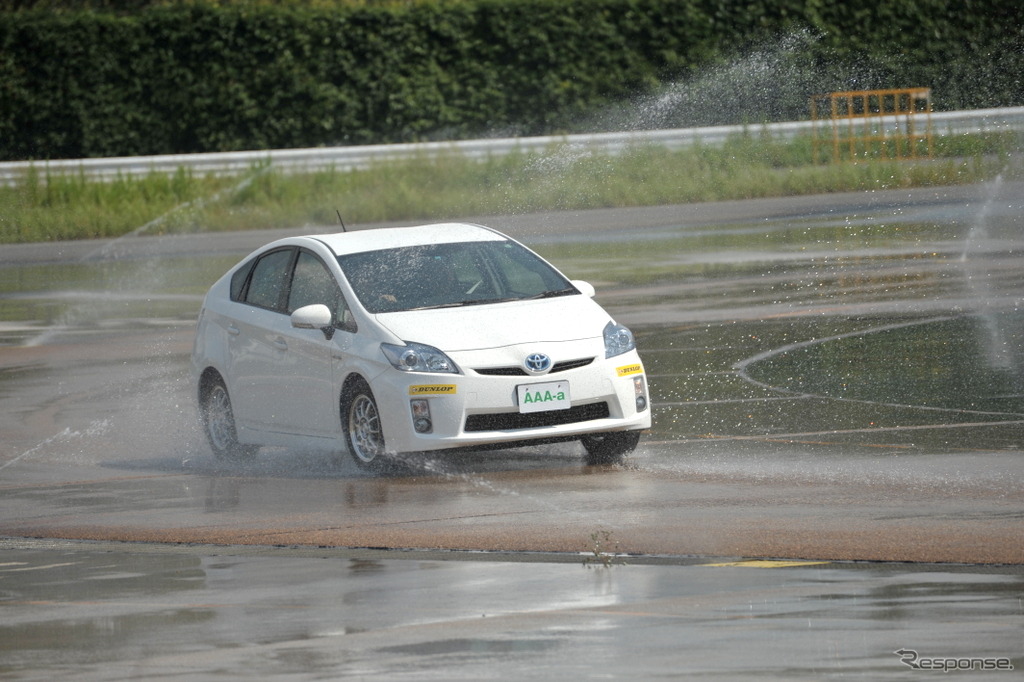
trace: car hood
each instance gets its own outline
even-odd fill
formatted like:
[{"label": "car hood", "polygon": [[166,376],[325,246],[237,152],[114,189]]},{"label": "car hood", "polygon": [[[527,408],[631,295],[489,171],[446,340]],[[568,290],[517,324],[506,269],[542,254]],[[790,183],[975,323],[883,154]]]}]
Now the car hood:
[{"label": "car hood", "polygon": [[466,351],[510,346],[524,343],[570,341],[590,338],[601,337],[610,317],[597,303],[582,294],[549,299],[378,314],[375,319],[402,340],[427,344],[448,352]]}]

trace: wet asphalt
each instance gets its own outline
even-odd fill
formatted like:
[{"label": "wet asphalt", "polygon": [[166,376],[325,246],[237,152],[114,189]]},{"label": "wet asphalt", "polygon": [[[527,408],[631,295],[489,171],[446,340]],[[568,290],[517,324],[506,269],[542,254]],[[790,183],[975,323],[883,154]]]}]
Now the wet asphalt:
[{"label": "wet asphalt", "polygon": [[975,675],[1000,675],[1002,664],[1020,667],[1024,552],[1024,267],[1020,183],[1000,181],[983,186],[481,219],[535,247],[570,275],[594,282],[601,303],[636,332],[653,391],[656,425],[623,467],[585,467],[577,445],[408,459],[402,473],[375,478],[328,454],[265,449],[248,463],[215,462],[196,428],[185,369],[198,296],[218,272],[276,234],[256,233],[139,238],[83,245],[0,247],[0,537],[1,674],[12,679],[240,678],[256,675],[270,679],[556,677],[881,678],[942,666],[973,666]]},{"label": "wet asphalt", "polygon": [[32,680],[247,679],[566,679],[890,679],[944,673],[910,666],[941,665],[961,679],[1012,679],[1021,666],[1022,575],[1019,568],[904,564],[855,564],[677,559],[666,565],[649,560],[565,563],[522,554],[482,557],[422,551],[396,559],[394,552],[316,548],[263,548],[14,541],[3,544],[0,567],[0,668],[5,679]]}]

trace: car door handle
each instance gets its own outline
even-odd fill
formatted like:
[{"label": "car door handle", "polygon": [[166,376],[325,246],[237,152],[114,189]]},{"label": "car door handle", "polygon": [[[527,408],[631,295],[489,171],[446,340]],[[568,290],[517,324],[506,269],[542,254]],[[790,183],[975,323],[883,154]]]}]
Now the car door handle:
[{"label": "car door handle", "polygon": [[279,337],[272,342],[272,346],[277,349],[284,351],[288,349],[288,345],[284,339]]},{"label": "car door handle", "polygon": [[227,331],[231,336],[236,336],[240,334],[240,329],[232,324],[227,327]]}]

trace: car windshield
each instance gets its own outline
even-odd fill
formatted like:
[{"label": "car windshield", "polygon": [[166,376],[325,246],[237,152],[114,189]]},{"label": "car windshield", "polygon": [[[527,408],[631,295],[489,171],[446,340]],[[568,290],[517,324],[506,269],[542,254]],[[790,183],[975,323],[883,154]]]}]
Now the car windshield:
[{"label": "car windshield", "polygon": [[369,312],[378,313],[486,304],[526,299],[578,294],[578,290],[564,277],[545,262],[517,243],[506,241],[474,242],[422,245],[365,252],[339,256],[338,261],[358,298]]}]

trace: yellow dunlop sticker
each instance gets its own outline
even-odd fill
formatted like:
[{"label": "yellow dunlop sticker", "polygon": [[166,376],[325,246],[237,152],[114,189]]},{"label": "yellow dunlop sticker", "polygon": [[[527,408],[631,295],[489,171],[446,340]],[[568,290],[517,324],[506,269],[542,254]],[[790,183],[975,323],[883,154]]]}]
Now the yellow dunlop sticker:
[{"label": "yellow dunlop sticker", "polygon": [[617,374],[621,377],[642,373],[644,368],[639,364],[634,364],[616,368]]},{"label": "yellow dunlop sticker", "polygon": [[433,385],[414,385],[409,387],[408,395],[453,395],[457,393],[457,386],[449,384],[437,384]]}]

